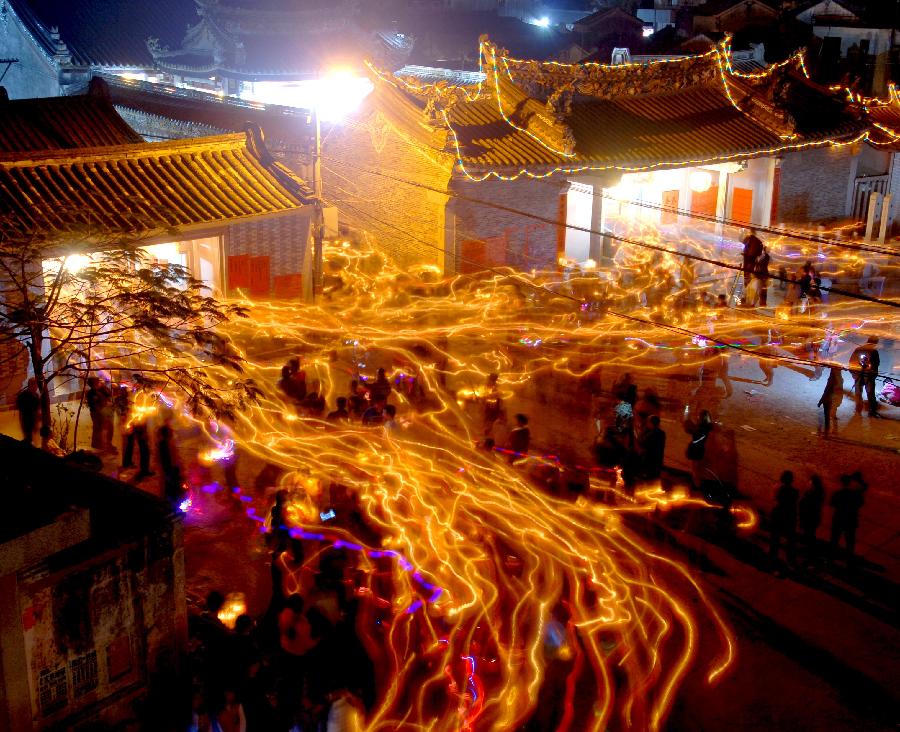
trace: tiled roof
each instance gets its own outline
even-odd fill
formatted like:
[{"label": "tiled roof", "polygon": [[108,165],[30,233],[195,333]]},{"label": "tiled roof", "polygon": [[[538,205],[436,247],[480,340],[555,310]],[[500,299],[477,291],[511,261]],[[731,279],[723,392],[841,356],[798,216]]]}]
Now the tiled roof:
[{"label": "tiled roof", "polygon": [[314,130],[309,122],[308,112],[300,109],[243,101],[208,93],[190,91],[164,85],[146,82],[131,82],[111,77],[106,77],[113,103],[120,107],[187,123],[236,132],[243,130],[249,122],[261,127],[269,140],[285,144],[293,144],[308,141]]},{"label": "tiled roof", "polygon": [[0,216],[23,230],[52,237],[89,230],[96,238],[127,233],[150,236],[155,232],[217,224],[257,216],[294,210],[311,199],[306,186],[268,156],[251,134],[222,136],[153,144],[146,143],[106,147],[0,154]]},{"label": "tiled roof", "polygon": [[176,47],[181,43],[187,24],[198,21],[194,0],[8,0],[17,14],[34,37],[51,56],[55,51],[55,42],[50,36],[50,29],[58,27],[60,37],[72,55],[73,62],[80,65],[117,66],[151,68],[154,64],[146,43],[149,38],[159,39],[161,45]]},{"label": "tiled roof", "polygon": [[[731,9],[735,6],[745,2],[747,0],[710,0],[710,1],[695,7],[693,11],[695,16],[716,16]],[[754,5],[762,6],[776,15],[778,11],[777,4],[777,0],[751,0]]]},{"label": "tiled roof", "polygon": [[87,94],[82,96],[27,99],[0,102],[0,152],[64,149],[129,144],[142,142],[142,138],[125,123],[115,110],[109,100],[96,95]]},{"label": "tiled roof", "polygon": [[640,166],[672,161],[697,160],[776,147],[781,141],[776,134],[732,106],[719,86],[703,86],[669,93],[604,100],[585,99],[574,103],[566,121],[575,138],[574,158],[556,154],[532,137],[515,130],[498,117],[496,101],[491,99],[469,105],[452,115],[451,122],[462,144],[466,161],[477,166],[522,166],[530,164],[558,165],[581,164],[608,166]]},{"label": "tiled roof", "polygon": [[873,126],[870,135],[871,139],[881,147],[900,151],[900,100],[894,98],[890,104],[880,105],[876,104],[868,107],[868,117]]},{"label": "tiled roof", "polygon": [[[459,91],[444,84],[424,85],[417,79],[379,77],[375,98],[382,101],[389,119],[415,135],[415,127],[397,107],[419,112],[419,129],[426,120],[435,131],[448,130],[442,151],[457,155],[467,170],[479,173],[519,173],[526,170],[538,173],[554,168],[639,168],[683,165],[716,159],[754,157],[793,145],[860,136],[866,125],[831,92],[820,89],[786,68],[777,68],[762,77],[749,79],[728,75],[715,50],[698,57],[659,64],[622,66],[545,64],[528,61],[493,61],[497,48],[487,43],[484,67],[486,81]],[[428,132],[417,135],[424,145],[442,144],[440,136]]]}]

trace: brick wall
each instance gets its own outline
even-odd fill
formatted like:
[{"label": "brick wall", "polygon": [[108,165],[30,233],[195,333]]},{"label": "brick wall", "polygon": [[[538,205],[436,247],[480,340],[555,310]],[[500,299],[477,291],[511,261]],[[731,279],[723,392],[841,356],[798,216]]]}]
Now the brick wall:
[{"label": "brick wall", "polygon": [[235,224],[227,228],[225,236],[225,254],[226,292],[232,295],[237,288],[254,297],[267,298],[309,297],[311,288],[311,269],[312,255],[311,226],[313,211],[310,206],[295,213],[273,216],[267,218]]},{"label": "brick wall", "polygon": [[839,219],[849,215],[848,204],[853,181],[856,176],[858,145],[842,147],[829,147],[806,150],[786,154],[782,162],[779,197],[776,218],[776,222],[797,223],[815,222],[830,219]]},{"label": "brick wall", "polygon": [[[446,196],[440,193],[447,190],[453,159],[447,155],[429,152],[397,131],[379,111],[359,116],[352,124],[341,125],[326,133],[323,145],[323,183],[326,202],[337,206],[341,222],[370,233],[401,266],[417,263],[428,263],[444,268]],[[394,181],[384,175],[414,182],[428,188],[419,188]],[[377,171],[380,175],[364,171]]]},{"label": "brick wall", "polygon": [[[557,267],[559,226],[468,200],[455,199],[452,210],[455,246],[461,272],[472,271],[478,262],[491,266],[506,265],[525,270],[538,269],[551,270]],[[568,182],[563,178],[538,180],[524,178],[514,181],[490,180],[478,183],[462,179],[454,179],[451,191],[467,198],[474,198],[553,221],[560,221],[562,193],[568,188]]]}]

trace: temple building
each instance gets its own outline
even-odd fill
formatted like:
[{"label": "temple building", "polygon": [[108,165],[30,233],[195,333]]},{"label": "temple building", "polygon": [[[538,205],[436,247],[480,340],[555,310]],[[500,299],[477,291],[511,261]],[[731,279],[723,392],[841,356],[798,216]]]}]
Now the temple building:
[{"label": "temple building", "polygon": [[297,4],[288,0],[80,0],[0,0],[0,57],[12,60],[3,81],[11,98],[54,96],[80,89],[92,76],[103,75],[158,82],[256,101],[306,108],[317,97],[323,78],[338,71],[366,86],[368,81],[359,75],[364,58],[370,58],[387,68],[402,67],[412,48],[412,40],[376,24],[362,21],[356,0]]},{"label": "temple building", "polygon": [[[892,179],[897,168],[893,152],[870,140],[871,121],[860,104],[849,103],[845,93],[816,86],[806,76],[802,52],[758,72],[745,73],[733,67],[728,41],[703,54],[666,61],[623,65],[550,63],[516,59],[488,42],[483,42],[481,75],[426,70],[394,75],[372,67],[376,88],[352,124],[332,131],[325,143],[325,194],[352,223],[395,243],[399,252],[451,273],[505,265],[524,270],[554,270],[560,261],[598,264],[616,257],[623,239],[651,237],[704,241],[717,250],[738,248],[746,226],[823,224],[865,219],[868,205],[867,177],[874,174]],[[887,230],[895,217],[893,204],[883,217]]]},{"label": "temple building", "polygon": [[[53,241],[61,256],[123,239],[140,244],[152,260],[184,265],[214,293],[284,299],[306,298],[311,295],[313,196],[306,184],[270,155],[259,129],[251,126],[246,132],[147,143],[125,123],[113,107],[105,84],[96,78],[88,95],[0,102],[0,216],[8,230],[16,230],[21,237],[42,237]],[[3,360],[6,374],[4,399],[10,404],[24,379],[24,365]]]}]

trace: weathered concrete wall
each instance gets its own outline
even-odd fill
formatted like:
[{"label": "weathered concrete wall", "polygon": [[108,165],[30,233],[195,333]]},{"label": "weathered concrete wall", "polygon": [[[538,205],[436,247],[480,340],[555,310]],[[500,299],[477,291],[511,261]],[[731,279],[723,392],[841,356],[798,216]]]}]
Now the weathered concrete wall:
[{"label": "weathered concrete wall", "polygon": [[89,721],[116,722],[135,717],[134,699],[147,693],[147,681],[162,671],[172,672],[185,633],[184,580],[181,528],[175,525],[135,544],[102,551],[71,566],[55,567],[52,561],[19,574],[18,602],[25,652],[33,729],[66,728]]}]

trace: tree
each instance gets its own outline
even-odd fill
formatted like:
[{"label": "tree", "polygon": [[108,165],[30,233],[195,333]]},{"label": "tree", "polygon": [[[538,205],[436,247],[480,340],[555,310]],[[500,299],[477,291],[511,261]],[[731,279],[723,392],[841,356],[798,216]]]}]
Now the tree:
[{"label": "tree", "polygon": [[260,395],[253,381],[241,378],[243,358],[229,340],[218,331],[218,326],[233,318],[246,317],[246,311],[239,306],[223,303],[208,295],[203,284],[180,265],[150,263],[138,240],[120,236],[98,243],[96,236],[67,234],[64,241],[92,241],[78,250],[64,249],[60,239],[24,231],[15,221],[4,221],[0,228],[0,344],[8,343],[6,361],[18,360],[26,353],[41,395],[42,441],[49,439],[51,419],[50,386],[77,378],[83,382],[91,372],[105,371],[154,390],[177,393],[193,413],[228,417]]}]

